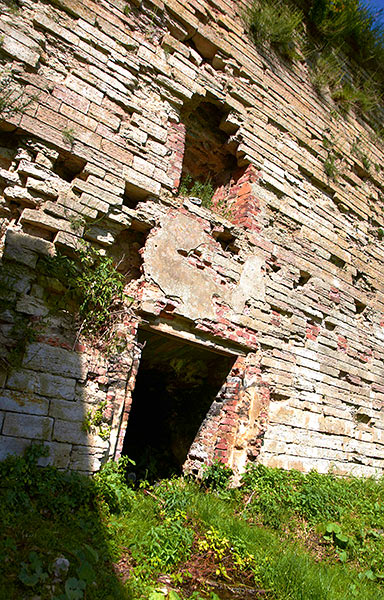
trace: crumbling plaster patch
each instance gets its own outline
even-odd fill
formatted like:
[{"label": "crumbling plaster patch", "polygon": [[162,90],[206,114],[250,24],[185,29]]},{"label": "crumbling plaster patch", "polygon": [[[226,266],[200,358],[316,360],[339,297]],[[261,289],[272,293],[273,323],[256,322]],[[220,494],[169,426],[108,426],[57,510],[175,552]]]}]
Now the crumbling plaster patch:
[{"label": "crumbling plaster patch", "polygon": [[[217,320],[217,312],[215,308],[214,297],[219,298],[221,302],[241,314],[248,298],[264,301],[263,275],[262,271],[263,261],[262,257],[250,256],[237,260],[222,253],[220,247],[206,231],[207,223],[193,219],[190,215],[173,212],[165,216],[160,227],[148,240],[144,255],[144,267],[145,277],[158,285],[164,295],[174,300],[179,314],[192,321],[199,319]],[[199,269],[192,260],[197,256],[199,260]]]}]

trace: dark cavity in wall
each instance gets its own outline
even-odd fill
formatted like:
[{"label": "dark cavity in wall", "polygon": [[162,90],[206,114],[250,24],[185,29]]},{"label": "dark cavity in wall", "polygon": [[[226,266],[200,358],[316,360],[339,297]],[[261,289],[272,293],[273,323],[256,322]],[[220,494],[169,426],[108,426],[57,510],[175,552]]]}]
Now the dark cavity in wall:
[{"label": "dark cavity in wall", "polygon": [[136,462],[136,477],[153,480],[157,478],[180,474],[191,445],[207,413],[230,371],[235,360],[234,357],[216,353],[202,346],[188,343],[176,338],[142,330],[139,335],[139,342],[145,344],[137,377],[123,450],[123,454],[128,456]]},{"label": "dark cavity in wall", "polygon": [[214,190],[228,183],[233,172],[237,167],[236,154],[238,143],[234,135],[238,128],[238,124],[232,124],[228,119],[228,111],[222,106],[209,102],[201,102],[196,108],[186,108],[181,116],[186,128],[185,149],[183,163],[183,177],[188,175],[195,181],[205,182],[209,180]]}]

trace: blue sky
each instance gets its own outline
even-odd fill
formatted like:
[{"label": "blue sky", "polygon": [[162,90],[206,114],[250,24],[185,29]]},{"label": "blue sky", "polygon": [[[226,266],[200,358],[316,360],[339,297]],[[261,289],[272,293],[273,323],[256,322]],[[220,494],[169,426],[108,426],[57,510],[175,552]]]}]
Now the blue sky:
[{"label": "blue sky", "polygon": [[[373,9],[383,9],[383,13],[384,13],[384,0],[370,0],[366,3]],[[380,19],[383,23],[384,21],[384,14],[382,14],[380,15]]]}]

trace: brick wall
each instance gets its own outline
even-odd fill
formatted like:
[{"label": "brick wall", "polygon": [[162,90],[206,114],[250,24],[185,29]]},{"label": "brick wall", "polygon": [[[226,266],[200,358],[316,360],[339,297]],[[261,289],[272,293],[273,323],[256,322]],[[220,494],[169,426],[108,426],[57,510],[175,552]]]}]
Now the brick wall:
[{"label": "brick wall", "polygon": [[[238,397],[228,399],[202,454],[207,457],[218,455],[242,469],[248,459],[284,467],[370,475],[383,471],[383,312],[383,148],[367,122],[359,115],[340,116],[331,100],[317,96],[303,62],[288,70],[273,53],[255,50],[243,30],[240,3],[224,0],[212,3],[169,0],[163,2],[67,1],[41,3],[25,0],[15,15],[1,2],[0,76],[13,95],[13,102],[0,114],[0,224],[3,267],[9,272],[1,287],[0,336],[2,351],[0,429],[3,452],[19,451],[32,440],[45,440],[52,450],[50,460],[65,468],[92,471],[121,448],[138,357],[134,331],[142,322],[167,333],[247,357],[239,375]],[[126,271],[126,292],[137,300],[127,328],[125,353],[112,359],[83,342],[73,345],[75,334],[48,309],[42,284],[36,280],[36,265],[45,252],[75,253],[83,238],[114,257],[117,266],[128,260],[132,268]],[[204,101],[217,107],[223,119],[210,125],[226,135],[227,150],[236,165],[227,182],[217,186],[212,211],[177,196],[188,124],[187,115]],[[15,341],[15,325],[21,320],[42,327],[41,337],[27,345],[21,364],[6,362]],[[105,402],[105,423],[111,426],[111,438],[104,440],[95,432],[87,434],[80,428],[88,410]],[[330,179],[323,168],[329,152],[323,138],[330,140],[337,156],[338,178]]]}]

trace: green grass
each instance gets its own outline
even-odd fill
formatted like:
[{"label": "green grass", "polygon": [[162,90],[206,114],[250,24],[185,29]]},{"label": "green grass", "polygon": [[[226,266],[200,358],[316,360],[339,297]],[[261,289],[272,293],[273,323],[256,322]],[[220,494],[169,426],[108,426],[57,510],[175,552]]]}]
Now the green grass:
[{"label": "green grass", "polygon": [[379,128],[381,121],[378,105],[382,103],[382,96],[384,88],[384,25],[375,21],[374,10],[360,0],[313,0],[309,2],[302,0],[252,0],[243,16],[245,25],[251,39],[258,47],[271,46],[281,55],[291,60],[306,60],[309,70],[309,75],[315,89],[321,96],[328,91],[344,116],[352,109],[371,123],[374,128]]},{"label": "green grass", "polygon": [[249,5],[244,16],[250,35],[256,45],[262,46],[268,43],[280,53],[283,57],[293,60],[298,57],[297,48],[299,41],[299,36],[304,16],[301,10],[289,3],[286,3],[279,0],[273,0],[268,2],[256,0]]},{"label": "green grass", "polygon": [[[143,481],[135,491],[125,482],[125,469],[129,461],[108,465],[94,480],[35,465],[41,449],[36,446],[23,458],[10,458],[0,464],[0,507],[2,520],[0,590],[1,600],[38,597],[42,600],[140,600],[164,600],[167,596],[159,591],[158,576],[167,577],[173,590],[168,599],[220,600],[220,590],[203,583],[212,579],[222,586],[231,581],[244,589],[244,600],[249,587],[262,588],[270,600],[384,600],[384,588],[381,582],[381,558],[383,554],[384,501],[384,485],[381,480],[339,479],[331,475],[303,474],[258,466],[247,471],[240,489],[226,488],[226,473],[216,464],[203,485],[181,478],[161,481],[151,487]],[[55,577],[56,559],[67,560],[68,570]],[[124,575],[123,581],[116,571]]]}]

